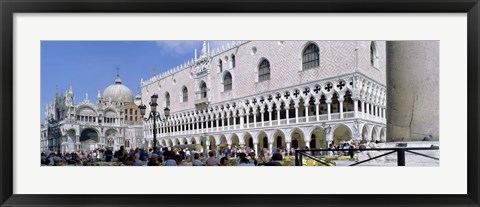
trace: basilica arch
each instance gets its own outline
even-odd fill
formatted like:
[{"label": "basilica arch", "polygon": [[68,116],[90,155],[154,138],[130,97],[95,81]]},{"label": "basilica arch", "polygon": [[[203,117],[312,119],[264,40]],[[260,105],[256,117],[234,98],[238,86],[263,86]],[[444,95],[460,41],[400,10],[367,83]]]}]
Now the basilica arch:
[{"label": "basilica arch", "polygon": [[85,128],[81,133],[80,138],[81,146],[82,150],[93,150],[96,148],[99,141],[99,134],[95,129],[91,128]]}]

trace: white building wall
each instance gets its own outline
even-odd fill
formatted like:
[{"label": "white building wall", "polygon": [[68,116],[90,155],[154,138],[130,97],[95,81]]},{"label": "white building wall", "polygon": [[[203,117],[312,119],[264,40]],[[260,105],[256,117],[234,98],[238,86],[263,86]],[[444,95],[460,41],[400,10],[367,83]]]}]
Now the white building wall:
[{"label": "white building wall", "polygon": [[[385,42],[377,41],[379,68],[372,67],[370,63],[370,41],[312,41],[319,46],[320,54],[320,67],[302,70],[302,53],[305,47],[311,41],[250,41],[231,48],[213,56],[210,65],[210,81],[207,85],[209,89],[210,104],[236,99],[283,88],[337,76],[359,72],[385,86]],[[152,78],[146,81],[142,88],[142,102],[148,104],[151,96],[156,92],[159,96],[159,109],[162,113],[165,106],[165,93],[170,92],[170,105],[171,113],[195,108],[195,84],[190,65],[172,74],[159,78]],[[258,65],[264,57],[270,61],[270,81],[258,82]],[[232,74],[233,84],[231,91],[223,92],[222,80],[226,70]],[[181,91],[183,86],[188,87],[188,103],[181,102]],[[233,53],[236,57],[235,67],[231,69],[229,62]],[[223,62],[223,73],[219,72],[217,67],[220,57]],[[251,53],[254,46],[257,50],[255,54]],[[217,49],[211,48],[211,53]],[[151,108],[147,106],[147,112]],[[228,56],[228,61],[224,58]]]}]

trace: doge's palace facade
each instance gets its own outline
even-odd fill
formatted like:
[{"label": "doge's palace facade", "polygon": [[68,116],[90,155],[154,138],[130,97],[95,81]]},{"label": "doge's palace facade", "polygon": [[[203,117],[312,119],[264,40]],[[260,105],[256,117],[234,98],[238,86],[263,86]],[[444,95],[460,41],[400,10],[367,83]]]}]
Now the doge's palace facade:
[{"label": "doge's palace facade", "polygon": [[[257,151],[262,148],[286,147],[288,151],[292,147],[324,148],[331,142],[337,143],[348,140],[359,141],[386,141],[386,76],[385,41],[233,41],[219,48],[210,49],[208,42],[204,42],[201,51],[195,51],[193,59],[163,73],[141,81],[142,103],[149,103],[151,95],[158,94],[160,106],[171,108],[171,116],[160,118],[157,137],[161,146],[172,146],[178,144],[201,144],[205,150],[214,148],[220,144],[252,147]],[[144,132],[148,145],[152,147],[153,133],[153,121],[144,123]]]}]

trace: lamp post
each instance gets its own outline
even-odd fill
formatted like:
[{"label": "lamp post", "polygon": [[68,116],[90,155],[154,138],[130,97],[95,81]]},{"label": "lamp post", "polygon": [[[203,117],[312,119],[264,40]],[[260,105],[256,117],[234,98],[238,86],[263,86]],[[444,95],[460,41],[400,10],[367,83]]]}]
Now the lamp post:
[{"label": "lamp post", "polygon": [[[150,121],[148,120],[153,119],[154,122],[153,127],[153,144],[154,152],[156,149],[156,145],[157,141],[156,137],[157,131],[156,122],[157,118],[160,118],[161,121],[164,121],[164,119],[161,119],[160,114],[157,110],[158,103],[157,102],[158,96],[157,94],[153,94],[151,97],[151,102],[148,104],[151,106],[151,110],[149,114],[148,118],[142,118],[146,121]],[[147,107],[143,104],[140,104],[139,106],[140,112],[142,116],[145,116],[145,111]],[[164,110],[164,116],[168,118],[170,114],[170,110],[167,106]]]}]

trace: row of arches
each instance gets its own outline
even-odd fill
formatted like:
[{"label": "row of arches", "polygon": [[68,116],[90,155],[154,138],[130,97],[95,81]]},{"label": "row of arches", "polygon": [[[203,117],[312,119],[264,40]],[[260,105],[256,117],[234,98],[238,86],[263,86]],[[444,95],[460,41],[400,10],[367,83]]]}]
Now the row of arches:
[{"label": "row of arches", "polygon": [[[229,134],[214,134],[201,137],[177,137],[163,138],[159,139],[159,144],[163,146],[173,146],[179,144],[200,144],[210,150],[214,149],[223,144],[227,144],[232,147],[243,146],[254,148],[276,148],[285,147],[302,148],[306,147],[313,148],[326,148],[330,143],[339,144],[344,141],[348,141],[352,139],[356,140],[377,141],[385,141],[386,133],[386,128],[382,125],[375,125],[367,123],[362,124],[361,131],[357,133],[354,124],[343,124],[339,123],[332,127],[330,131],[326,131],[324,127],[318,125],[311,127],[307,127],[281,128],[273,130],[265,130],[246,132],[237,132]],[[362,137],[354,137],[360,133]]]}]

